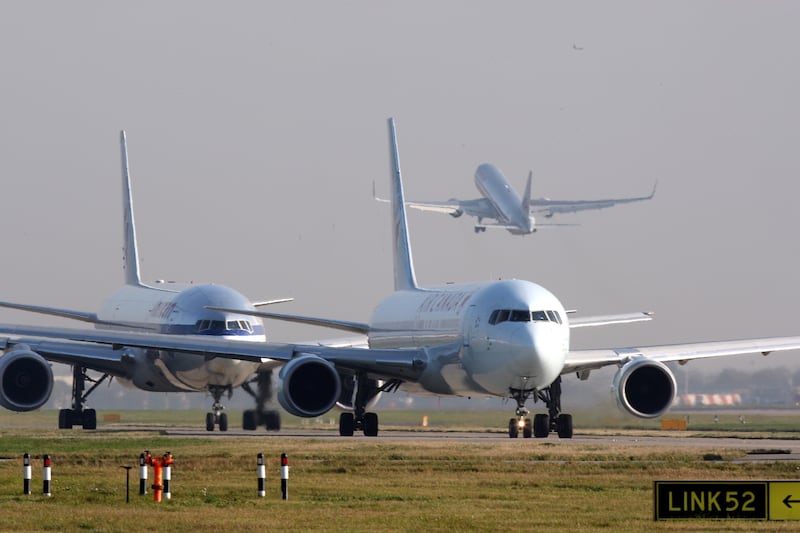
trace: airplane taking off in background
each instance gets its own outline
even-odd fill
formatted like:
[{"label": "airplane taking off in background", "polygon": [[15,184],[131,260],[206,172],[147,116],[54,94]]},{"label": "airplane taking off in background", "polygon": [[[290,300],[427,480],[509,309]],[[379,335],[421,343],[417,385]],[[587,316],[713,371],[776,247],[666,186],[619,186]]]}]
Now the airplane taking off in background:
[{"label": "airplane taking off in background", "polygon": [[[379,427],[378,415],[368,410],[380,393],[398,390],[436,395],[491,396],[513,399],[516,403],[515,417],[508,420],[508,435],[544,438],[554,431],[562,438],[573,437],[572,417],[561,410],[561,375],[575,373],[584,381],[592,370],[607,366],[618,366],[612,385],[619,404],[627,413],[644,418],[657,418],[671,407],[678,391],[674,376],[665,363],[741,354],[800,349],[800,336],[589,350],[570,350],[570,328],[650,320],[648,312],[569,319],[562,303],[544,287],[528,281],[508,280],[423,287],[417,286],[410,246],[394,121],[388,120],[391,157],[391,192],[395,291],[376,305],[369,323],[262,312],[247,306],[206,305],[234,320],[254,315],[366,334],[368,347],[264,342],[239,342],[220,337],[189,335],[170,335],[111,329],[86,330],[0,324],[3,344],[12,351],[0,358],[0,404],[12,409],[43,404],[53,380],[39,351],[52,358],[52,346],[72,346],[71,353],[89,351],[88,346],[99,345],[98,352],[121,362],[127,353],[167,352],[181,357],[190,354],[207,356],[210,364],[225,357],[269,366],[283,365],[278,377],[278,401],[292,415],[310,418],[321,416],[337,405],[349,409],[339,415],[339,434],[353,436],[355,429],[376,437]],[[530,419],[525,404],[529,398],[544,402],[547,412]],[[2,363],[17,351],[21,365]],[[61,359],[66,359],[67,348],[59,349]]]},{"label": "airplane taking off in background", "polygon": [[[405,205],[418,210],[445,213],[457,218],[464,214],[478,218],[474,228],[476,233],[483,232],[488,228],[495,229],[504,229],[515,235],[524,235],[534,233],[540,226],[561,226],[573,224],[536,224],[535,215],[542,215],[549,218],[558,213],[568,213],[586,210],[598,210],[620,204],[649,200],[654,197],[656,185],[649,196],[612,199],[588,200],[553,200],[545,198],[531,199],[532,172],[529,173],[524,194],[521,198],[500,170],[494,165],[485,162],[477,168],[475,175],[475,184],[483,197],[478,199],[464,200],[453,199],[441,202],[428,202],[406,201]],[[495,223],[484,223],[483,219],[495,219]],[[377,201],[390,202],[374,195]]]},{"label": "airplane taking off in background", "polygon": [[[212,411],[206,415],[206,425],[209,432],[217,425],[222,432],[228,430],[227,415],[222,411],[221,396],[241,386],[256,399],[257,409],[245,413],[245,429],[253,429],[263,423],[269,429],[280,429],[280,416],[277,410],[267,410],[265,406],[271,395],[271,369],[269,365],[230,359],[210,359],[194,355],[160,351],[158,345],[144,349],[125,347],[105,347],[59,342],[40,342],[18,343],[10,341],[2,347],[6,352],[0,359],[0,374],[3,380],[0,405],[15,411],[25,411],[38,408],[48,400],[52,385],[52,373],[46,360],[70,364],[73,370],[72,408],[59,411],[59,428],[70,428],[75,424],[87,429],[96,428],[96,410],[84,408],[88,395],[102,382],[113,377],[146,391],[169,392],[201,391],[210,393],[214,400]],[[241,341],[265,341],[265,332],[261,321],[207,309],[208,305],[225,306],[242,306],[248,309],[289,300],[276,300],[254,304],[234,290],[220,285],[187,285],[182,287],[157,283],[152,286],[142,283],[140,276],[128,163],[126,136],[123,130],[120,135],[123,187],[125,285],[106,299],[98,313],[93,313],[0,301],[0,306],[89,322],[101,329],[164,333],[174,335],[204,335]],[[104,374],[97,381],[89,377],[86,370],[93,370]],[[85,392],[86,381],[93,381],[94,385]],[[255,392],[251,386],[251,381],[258,386]]]}]

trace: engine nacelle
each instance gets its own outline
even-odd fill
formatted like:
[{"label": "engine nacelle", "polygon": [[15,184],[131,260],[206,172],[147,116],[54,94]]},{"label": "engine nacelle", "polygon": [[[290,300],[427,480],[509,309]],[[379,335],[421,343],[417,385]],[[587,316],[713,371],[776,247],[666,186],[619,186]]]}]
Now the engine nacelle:
[{"label": "engine nacelle", "polygon": [[619,369],[614,378],[612,388],[614,394],[620,407],[632,415],[642,418],[655,418],[660,416],[672,406],[677,392],[677,385],[674,376],[667,366],[660,362],[651,359],[640,357],[632,360]]},{"label": "engine nacelle", "polygon": [[51,394],[53,386],[53,375],[49,362],[40,355],[26,346],[21,345],[0,357],[0,405],[7,409],[18,412],[35,410],[44,405],[48,400]]},{"label": "engine nacelle", "polygon": [[278,399],[282,407],[292,415],[309,418],[320,416],[334,407],[341,394],[341,380],[335,366],[331,363],[316,355],[306,354],[291,360],[282,368],[279,374],[279,386]]}]

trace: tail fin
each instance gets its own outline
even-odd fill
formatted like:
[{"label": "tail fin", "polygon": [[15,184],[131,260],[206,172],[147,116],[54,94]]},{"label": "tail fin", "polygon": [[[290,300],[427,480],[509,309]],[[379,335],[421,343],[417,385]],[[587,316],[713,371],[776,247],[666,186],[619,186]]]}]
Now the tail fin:
[{"label": "tail fin", "polygon": [[524,213],[528,214],[530,213],[531,195],[532,175],[532,171],[529,171],[529,174],[524,194],[522,201],[522,209]]},{"label": "tail fin", "polygon": [[394,252],[394,280],[395,290],[408,290],[417,288],[409,239],[399,158],[394,119],[389,117],[388,123],[390,151],[391,155],[391,176],[390,183],[392,207]]},{"label": "tail fin", "polygon": [[122,171],[124,227],[123,256],[125,276],[125,284],[130,285],[141,286],[135,228],[130,181],[127,149],[126,134],[122,129],[120,136]]}]

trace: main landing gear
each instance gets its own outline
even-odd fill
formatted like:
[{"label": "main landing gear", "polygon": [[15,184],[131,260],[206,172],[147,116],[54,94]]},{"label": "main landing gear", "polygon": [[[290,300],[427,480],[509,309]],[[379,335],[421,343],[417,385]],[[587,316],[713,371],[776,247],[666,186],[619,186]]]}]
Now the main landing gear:
[{"label": "main landing gear", "polygon": [[339,423],[339,430],[340,436],[353,436],[355,431],[363,430],[364,436],[373,437],[378,436],[379,424],[378,414],[372,412],[366,412],[366,406],[376,395],[382,392],[391,392],[396,390],[401,382],[397,380],[393,380],[382,383],[369,378],[363,373],[358,373],[356,378],[355,396],[353,400],[353,412],[344,412],[340,414]]},{"label": "main landing gear", "polygon": [[[267,409],[266,406],[273,397],[272,380],[272,370],[257,372],[255,379],[251,382],[247,382],[242,385],[242,389],[244,390],[254,398],[256,405],[256,409],[243,411],[242,428],[246,430],[255,430],[258,426],[263,425],[269,430],[280,430],[281,426],[281,420],[279,411],[272,409]],[[256,391],[251,387],[251,383],[256,383]]]},{"label": "main landing gear", "polygon": [[[73,365],[72,408],[59,410],[59,429],[70,429],[76,425],[82,426],[86,430],[92,430],[96,429],[96,411],[93,409],[83,409],[88,397],[109,375],[105,374],[97,380],[90,378],[86,372],[86,368],[78,365]],[[84,394],[86,381],[90,381],[94,384]]]},{"label": "main landing gear", "polygon": [[[510,438],[518,438],[520,431],[524,438],[546,438],[552,432],[558,433],[559,438],[572,438],[573,434],[572,416],[561,412],[561,380],[559,376],[550,386],[538,391],[511,389],[512,396],[517,403],[516,418],[509,419],[508,433]],[[548,414],[536,414],[532,420],[527,417],[529,410],[524,406],[525,402],[531,394],[535,394],[534,398],[544,402],[548,410]]]}]

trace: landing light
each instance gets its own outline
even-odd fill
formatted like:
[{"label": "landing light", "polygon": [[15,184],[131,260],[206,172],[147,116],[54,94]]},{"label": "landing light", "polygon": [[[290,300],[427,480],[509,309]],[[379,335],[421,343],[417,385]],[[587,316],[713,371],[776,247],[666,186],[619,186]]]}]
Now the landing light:
[{"label": "landing light", "polygon": [[525,420],[522,418],[520,418],[517,423],[517,424],[520,429],[524,429],[525,424]]}]

